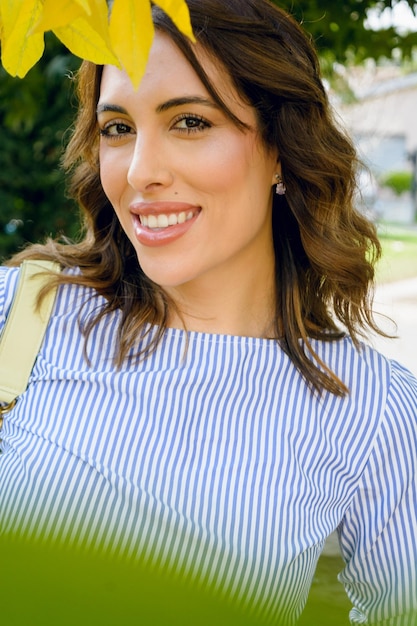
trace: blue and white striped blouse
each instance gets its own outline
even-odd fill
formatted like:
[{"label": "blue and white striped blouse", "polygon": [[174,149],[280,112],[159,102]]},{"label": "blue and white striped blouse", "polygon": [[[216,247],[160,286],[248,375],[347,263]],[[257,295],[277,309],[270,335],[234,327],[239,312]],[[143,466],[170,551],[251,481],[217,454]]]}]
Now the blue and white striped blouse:
[{"label": "blue and white striped blouse", "polygon": [[[264,624],[276,624],[283,617],[293,623],[305,604],[319,554],[328,535],[337,528],[345,567],[339,576],[354,607],[350,614],[351,623],[374,623],[392,618],[389,624],[412,624],[410,613],[417,605],[417,382],[410,372],[365,345],[359,353],[349,339],[328,343],[313,343],[321,358],[351,389],[349,397],[339,398],[325,391],[321,396],[312,392],[281,348],[272,340],[168,330],[156,351],[140,364],[132,358],[117,372],[112,362],[119,313],[109,315],[94,328],[84,356],[79,322],[87,320],[104,301],[91,290],[78,286],[60,287],[54,311],[28,386],[13,411],[5,416],[0,461],[0,526],[5,532],[19,527],[50,536],[60,532],[81,543],[97,543],[133,556],[151,554],[205,576],[237,600],[245,596]],[[0,270],[0,330],[4,324],[17,282],[18,269]]]}]

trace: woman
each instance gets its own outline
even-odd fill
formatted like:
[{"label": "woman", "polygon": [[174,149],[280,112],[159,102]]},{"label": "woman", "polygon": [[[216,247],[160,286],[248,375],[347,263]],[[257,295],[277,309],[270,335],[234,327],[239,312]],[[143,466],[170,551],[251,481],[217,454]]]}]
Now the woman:
[{"label": "woman", "polygon": [[[73,169],[72,192],[84,210],[86,234],[75,246],[51,242],[29,248],[12,261],[12,266],[29,257],[57,260],[64,268],[53,315],[28,388],[4,422],[0,470],[2,525],[7,531],[17,527],[47,536],[58,533],[78,543],[104,545],[113,551],[136,556],[152,555],[218,587],[233,601],[246,603],[263,624],[294,623],[301,613],[325,538],[337,528],[345,567],[340,577],[352,602],[351,623],[411,624],[416,606],[416,439],[417,383],[410,373],[358,341],[367,328],[377,330],[370,307],[374,264],[381,250],[373,227],[354,208],[356,157],[351,142],[334,123],[312,46],[294,20],[265,0],[187,0],[197,44],[187,41],[158,7],[153,11],[156,34],[146,73],[137,92],[121,69],[84,64],[79,75],[80,114],[66,156],[66,166]],[[17,267],[3,270],[1,308],[6,316],[17,280]]]}]

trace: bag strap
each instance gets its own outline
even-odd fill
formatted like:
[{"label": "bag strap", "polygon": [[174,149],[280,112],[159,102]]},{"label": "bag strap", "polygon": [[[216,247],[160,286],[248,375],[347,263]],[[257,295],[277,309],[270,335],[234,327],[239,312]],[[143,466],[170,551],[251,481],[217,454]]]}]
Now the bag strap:
[{"label": "bag strap", "polygon": [[60,269],[57,263],[47,261],[29,260],[23,262],[20,268],[20,276],[15,296],[4,328],[0,338],[0,403],[7,403],[0,408],[0,415],[13,407],[18,396],[24,392],[43,339],[51,313],[57,289],[52,289],[45,295],[39,308],[36,306],[39,293],[49,280],[51,271],[57,273]]}]

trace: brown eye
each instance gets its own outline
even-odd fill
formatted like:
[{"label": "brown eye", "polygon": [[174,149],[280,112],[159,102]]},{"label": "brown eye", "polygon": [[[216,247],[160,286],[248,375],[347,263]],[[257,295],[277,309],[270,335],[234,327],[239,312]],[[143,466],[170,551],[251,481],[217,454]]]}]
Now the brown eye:
[{"label": "brown eye", "polygon": [[206,120],[200,116],[185,114],[175,121],[173,127],[175,129],[183,132],[190,133],[204,130],[211,127],[211,124]]},{"label": "brown eye", "polygon": [[133,134],[134,131],[130,125],[124,122],[108,122],[100,131],[100,135],[106,137],[114,138],[127,135],[129,134]]}]

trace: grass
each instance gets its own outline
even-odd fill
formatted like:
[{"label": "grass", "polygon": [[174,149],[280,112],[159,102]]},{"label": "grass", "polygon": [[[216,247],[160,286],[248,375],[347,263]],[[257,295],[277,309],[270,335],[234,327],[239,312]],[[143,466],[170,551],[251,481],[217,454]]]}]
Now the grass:
[{"label": "grass", "polygon": [[388,283],[417,276],[417,225],[406,227],[383,224],[379,226],[378,231],[383,250],[382,258],[377,268],[377,283]]},{"label": "grass", "polygon": [[341,556],[331,556],[323,555],[319,560],[310,592],[306,607],[297,626],[349,626],[349,612],[352,606],[341,583],[337,579],[337,575],[343,568],[344,564]]}]

